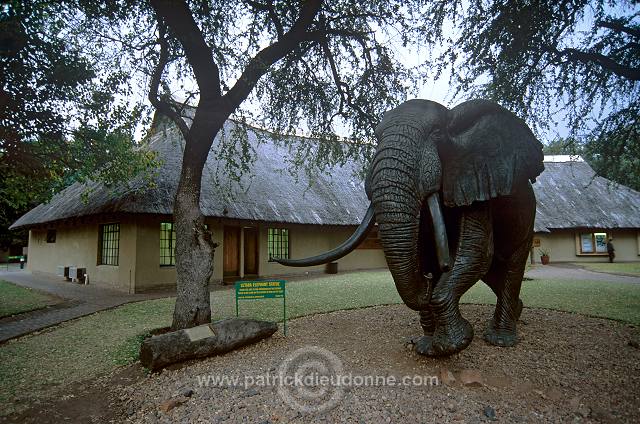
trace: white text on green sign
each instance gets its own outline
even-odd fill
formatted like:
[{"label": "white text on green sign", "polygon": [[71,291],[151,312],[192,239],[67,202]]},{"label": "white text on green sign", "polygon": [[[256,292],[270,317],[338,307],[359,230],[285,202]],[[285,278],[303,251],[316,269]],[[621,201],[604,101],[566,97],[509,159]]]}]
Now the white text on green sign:
[{"label": "white text on green sign", "polygon": [[236,283],[236,295],[238,299],[253,299],[276,298],[283,298],[285,291],[285,282],[280,280],[273,280],[271,281],[240,281]]}]

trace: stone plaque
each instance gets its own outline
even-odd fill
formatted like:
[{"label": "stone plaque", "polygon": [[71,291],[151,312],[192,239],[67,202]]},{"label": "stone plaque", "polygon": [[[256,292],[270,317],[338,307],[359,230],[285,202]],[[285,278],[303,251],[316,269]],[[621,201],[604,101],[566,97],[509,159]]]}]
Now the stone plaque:
[{"label": "stone plaque", "polygon": [[195,327],[189,328],[184,330],[188,336],[191,342],[201,340],[210,337],[215,336],[214,332],[208,324],[204,324],[206,325],[202,325]]}]

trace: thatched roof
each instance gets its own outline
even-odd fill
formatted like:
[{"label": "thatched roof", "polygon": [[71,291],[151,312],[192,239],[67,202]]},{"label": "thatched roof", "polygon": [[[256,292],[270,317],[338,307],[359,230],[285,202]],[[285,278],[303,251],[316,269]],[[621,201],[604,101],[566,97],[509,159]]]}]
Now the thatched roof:
[{"label": "thatched roof", "polygon": [[[215,142],[206,163],[202,183],[201,208],[205,216],[235,219],[304,224],[339,225],[357,225],[364,216],[368,205],[363,182],[357,175],[364,165],[348,162],[342,166],[338,165],[310,175],[303,168],[294,177],[290,171],[292,154],[281,138],[277,141],[271,133],[249,127],[247,132],[249,144],[253,147],[255,160],[250,166],[251,172],[244,175],[239,183],[228,177],[215,149],[220,147],[220,137],[231,137],[237,124],[229,121]],[[145,188],[142,180],[130,183],[133,188],[124,194],[114,195],[114,191],[95,183],[87,184],[74,184],[53,197],[49,203],[39,205],[16,221],[11,228],[38,225],[75,217],[109,213],[131,213],[172,214],[174,199],[180,174],[184,142],[176,129],[169,126],[160,126],[149,142],[149,148],[158,153],[158,157],[163,163],[155,180],[155,188]],[[303,142],[301,138],[289,137],[291,149]],[[88,201],[83,202],[82,195],[87,192],[89,187]]]},{"label": "thatched roof", "polygon": [[[303,170],[297,173],[297,178],[289,173],[291,153],[288,147],[274,139],[272,133],[250,128],[247,133],[255,152],[255,161],[251,166],[251,175],[244,175],[240,184],[229,179],[215,150],[208,157],[203,176],[201,207],[205,216],[260,221],[305,224],[336,225],[357,225],[363,217],[369,203],[366,196],[362,180],[356,175],[363,165],[351,162],[333,167],[311,176]],[[554,157],[545,162],[545,171],[539,176],[534,188],[538,202],[535,230],[541,232],[566,228],[640,228],[640,193],[598,177],[587,163],[575,158]],[[48,203],[39,205],[16,221],[11,228],[40,225],[76,217],[108,213],[127,213],[172,214],[174,199],[181,167],[183,141],[174,128],[166,127],[158,130],[150,141],[150,149],[156,151],[163,164],[155,180],[156,188],[146,189],[141,180],[131,183],[133,189],[120,195],[98,184],[75,184],[59,193]],[[234,125],[231,121],[225,127],[226,137],[230,137]],[[302,140],[290,137],[293,150]],[[90,190],[87,203],[82,198],[88,187]],[[221,144],[219,138],[214,144],[214,149]]]},{"label": "thatched roof", "polygon": [[551,160],[545,159],[545,170],[538,178],[534,186],[537,202],[535,229],[538,233],[554,229],[581,228],[611,229],[620,228],[640,228],[640,193],[627,187],[615,184],[604,178],[597,176],[591,167],[579,157],[566,157],[563,162],[556,157]]}]

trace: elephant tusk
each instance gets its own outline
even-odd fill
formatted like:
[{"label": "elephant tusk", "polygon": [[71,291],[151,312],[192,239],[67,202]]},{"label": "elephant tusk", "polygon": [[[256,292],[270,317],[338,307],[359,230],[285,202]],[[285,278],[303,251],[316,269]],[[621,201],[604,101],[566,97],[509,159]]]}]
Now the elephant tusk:
[{"label": "elephant tusk", "polygon": [[334,261],[343,257],[355,249],[366,237],[375,224],[375,213],[372,205],[370,205],[365,214],[365,216],[357,229],[347,240],[337,247],[330,251],[313,257],[302,259],[293,259],[269,258],[283,265],[293,267],[304,267],[318,265],[328,263]]},{"label": "elephant tusk", "polygon": [[436,249],[438,259],[440,268],[443,272],[448,272],[450,269],[450,259],[448,241],[446,230],[438,193],[434,193],[427,198],[427,201],[433,224]]}]

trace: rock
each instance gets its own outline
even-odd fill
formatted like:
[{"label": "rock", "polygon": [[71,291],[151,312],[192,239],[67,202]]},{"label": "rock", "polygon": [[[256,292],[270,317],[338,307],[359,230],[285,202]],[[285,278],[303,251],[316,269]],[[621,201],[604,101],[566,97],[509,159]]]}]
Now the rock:
[{"label": "rock", "polygon": [[495,388],[502,389],[506,388],[512,385],[512,382],[510,378],[506,376],[484,376],[483,378],[485,386],[486,384]]},{"label": "rock", "polygon": [[515,389],[517,393],[522,394],[528,393],[534,390],[534,386],[533,385],[530,381],[526,380],[516,386]]},{"label": "rock", "polygon": [[490,406],[485,406],[484,410],[483,411],[485,417],[492,421],[494,421],[497,419],[496,412],[494,408]]},{"label": "rock", "polygon": [[272,322],[236,318],[228,319],[187,329],[161,334],[147,339],[142,343],[140,351],[140,360],[143,366],[152,370],[157,370],[173,363],[182,362],[190,359],[203,358],[224,353],[255,342],[270,336],[276,332],[278,328],[277,324]]},{"label": "rock", "polygon": [[252,397],[257,395],[258,394],[258,390],[257,389],[252,387],[247,390],[246,389],[245,396],[248,397]]},{"label": "rock", "polygon": [[579,408],[580,404],[580,398],[576,396],[569,400],[569,406],[572,408],[570,409],[576,410]]},{"label": "rock", "polygon": [[613,415],[604,409],[597,406],[595,406],[591,408],[591,417],[596,420],[605,423],[613,423],[617,421],[613,416]]},{"label": "rock", "polygon": [[182,397],[175,397],[167,400],[163,402],[159,405],[159,408],[162,412],[167,413],[176,407],[186,402],[188,398]]},{"label": "rock", "polygon": [[445,368],[444,368],[440,370],[439,375],[439,379],[440,383],[448,385],[450,385],[456,382],[456,379],[452,372]]},{"label": "rock", "polygon": [[454,401],[450,401],[446,403],[445,407],[449,412],[453,413],[457,411],[457,406]]},{"label": "rock", "polygon": [[547,392],[547,396],[550,400],[555,401],[559,401],[563,396],[562,392],[559,389],[555,388],[550,388]]},{"label": "rock", "polygon": [[629,340],[627,344],[632,347],[638,349],[640,349],[640,343],[638,343],[638,341],[633,340]]},{"label": "rock", "polygon": [[472,369],[467,369],[460,372],[459,378],[461,383],[466,386],[478,387],[483,385],[483,379],[480,371]]},{"label": "rock", "polygon": [[591,409],[587,406],[583,405],[577,410],[578,414],[584,418],[588,418],[591,413]]}]

